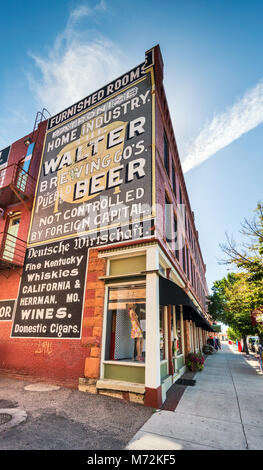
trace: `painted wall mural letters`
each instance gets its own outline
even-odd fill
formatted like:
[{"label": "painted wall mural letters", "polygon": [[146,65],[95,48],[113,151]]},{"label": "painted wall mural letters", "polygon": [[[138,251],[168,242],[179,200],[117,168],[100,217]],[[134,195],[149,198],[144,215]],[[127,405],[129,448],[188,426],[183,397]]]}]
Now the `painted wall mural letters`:
[{"label": "painted wall mural letters", "polygon": [[89,248],[151,237],[154,233],[154,216],[153,212],[154,196],[154,127],[153,123],[154,107],[154,86],[151,50],[146,56],[145,62],[113,82],[62,112],[49,119],[42,155],[29,233],[25,260],[11,336],[15,337],[79,339],[81,335],[82,314],[85,292],[85,282]]}]

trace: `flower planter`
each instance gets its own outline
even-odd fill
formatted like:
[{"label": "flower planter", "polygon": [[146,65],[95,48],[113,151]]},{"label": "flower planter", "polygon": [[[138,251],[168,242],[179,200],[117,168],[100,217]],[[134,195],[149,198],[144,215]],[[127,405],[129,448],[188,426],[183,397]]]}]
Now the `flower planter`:
[{"label": "flower planter", "polygon": [[187,366],[189,370],[193,372],[197,372],[202,370],[204,366],[204,356],[200,353],[190,353],[187,358],[186,363]]}]

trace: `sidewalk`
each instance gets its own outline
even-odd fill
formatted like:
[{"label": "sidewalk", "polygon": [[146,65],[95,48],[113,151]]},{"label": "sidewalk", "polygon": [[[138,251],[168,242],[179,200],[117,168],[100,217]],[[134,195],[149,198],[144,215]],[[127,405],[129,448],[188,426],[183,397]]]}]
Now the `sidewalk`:
[{"label": "sidewalk", "polygon": [[263,450],[263,376],[258,373],[255,360],[246,358],[228,345],[224,343],[223,350],[206,358],[204,370],[195,375],[196,385],[187,387],[175,411],[157,411],[136,434],[127,446],[129,450],[254,450]]}]

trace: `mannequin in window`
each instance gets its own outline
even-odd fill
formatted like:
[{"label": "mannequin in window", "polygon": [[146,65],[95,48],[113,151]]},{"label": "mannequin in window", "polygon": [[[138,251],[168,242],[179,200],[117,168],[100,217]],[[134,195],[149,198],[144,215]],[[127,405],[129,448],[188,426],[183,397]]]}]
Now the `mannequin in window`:
[{"label": "mannequin in window", "polygon": [[135,305],[133,304],[128,304],[128,311],[132,327],[131,332],[131,338],[135,339],[136,349],[136,360],[141,361],[143,361],[142,353],[143,343],[143,333],[140,324],[138,316],[135,311]]}]

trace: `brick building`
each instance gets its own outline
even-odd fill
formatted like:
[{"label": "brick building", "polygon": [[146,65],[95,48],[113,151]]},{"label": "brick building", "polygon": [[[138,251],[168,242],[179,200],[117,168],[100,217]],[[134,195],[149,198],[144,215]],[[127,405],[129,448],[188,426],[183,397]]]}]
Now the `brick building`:
[{"label": "brick building", "polygon": [[96,92],[47,120],[43,120],[34,131],[0,152],[0,374],[10,374],[67,385],[92,393],[108,394],[158,408],[165,399],[167,389],[185,372],[185,358],[189,352],[201,350],[209,331],[213,331],[206,313],[205,299],[208,292],[205,277],[205,267],[180,162],[163,84],[163,64],[159,45],[145,53],[144,62]]}]

